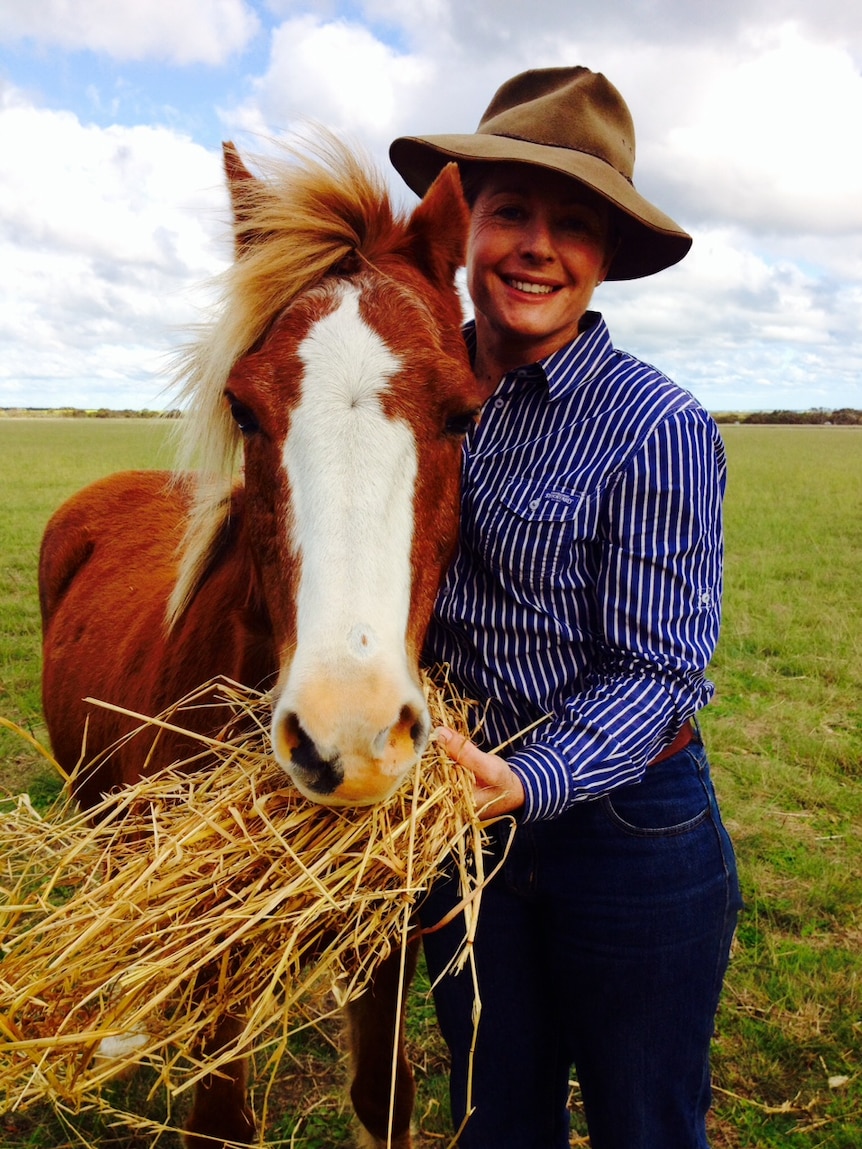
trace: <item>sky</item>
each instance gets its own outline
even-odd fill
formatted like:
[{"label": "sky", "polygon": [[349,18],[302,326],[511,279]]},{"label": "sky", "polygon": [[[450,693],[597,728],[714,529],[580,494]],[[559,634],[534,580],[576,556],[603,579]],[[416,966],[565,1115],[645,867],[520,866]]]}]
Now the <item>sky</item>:
[{"label": "sky", "polygon": [[265,153],[273,141],[320,122],[372,153],[404,206],[417,202],[388,164],[387,147],[396,135],[474,131],[498,84],[526,68],[580,64],[605,73],[627,99],[637,130],[636,187],[694,235],[693,250],[681,264],[649,279],[601,285],[592,304],[606,316],[615,344],[658,366],[715,411],[862,407],[862,3],[846,0],[381,0],[0,0],[0,406],[169,409],[173,404],[171,358],[207,312],[213,278],[231,258],[228,208],[221,165],[221,140],[233,139],[245,156]]}]

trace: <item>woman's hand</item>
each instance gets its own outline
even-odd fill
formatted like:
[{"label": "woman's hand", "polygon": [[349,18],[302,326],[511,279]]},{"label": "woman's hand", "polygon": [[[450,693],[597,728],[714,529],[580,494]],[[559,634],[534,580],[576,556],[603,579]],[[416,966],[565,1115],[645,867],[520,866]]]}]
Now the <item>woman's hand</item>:
[{"label": "woman's hand", "polygon": [[481,818],[489,818],[518,809],[524,804],[525,795],[522,783],[503,758],[482,751],[468,739],[446,727],[438,727],[433,734],[452,760],[464,766],[474,774],[474,798]]}]

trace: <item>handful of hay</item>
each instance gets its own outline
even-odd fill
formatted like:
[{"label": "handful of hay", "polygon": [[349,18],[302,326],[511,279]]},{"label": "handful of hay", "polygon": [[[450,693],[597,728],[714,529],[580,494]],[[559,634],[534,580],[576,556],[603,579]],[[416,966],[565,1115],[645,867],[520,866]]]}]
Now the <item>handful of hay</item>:
[{"label": "handful of hay", "polygon": [[[102,1083],[137,1064],[150,1064],[171,1095],[187,1088],[234,1056],[266,1050],[274,1073],[304,996],[322,986],[335,992],[335,1008],[362,992],[379,960],[405,944],[416,904],[450,853],[460,868],[468,922],[475,913],[482,880],[481,831],[466,774],[432,744],[410,782],[385,804],[353,810],[315,806],[300,795],[268,754],[269,698],[225,681],[219,686],[229,718],[224,739],[206,742],[214,766],[189,775],[184,762],[104,800],[100,807],[83,815],[70,803],[42,818],[23,796],[0,819],[0,952],[0,1089],[13,1109],[43,1099],[77,1107],[97,1100]],[[466,731],[466,706],[425,680],[434,721]],[[242,1019],[241,1031],[231,1045],[208,1059],[200,1052],[217,1021],[227,1015]],[[186,700],[156,721],[178,724]]]}]

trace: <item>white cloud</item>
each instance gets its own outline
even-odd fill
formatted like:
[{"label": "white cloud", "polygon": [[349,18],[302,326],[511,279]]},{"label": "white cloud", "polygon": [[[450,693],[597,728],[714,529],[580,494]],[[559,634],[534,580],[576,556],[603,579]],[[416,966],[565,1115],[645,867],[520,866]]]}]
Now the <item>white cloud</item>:
[{"label": "white cloud", "polygon": [[128,394],[134,392],[140,404],[153,405],[166,382],[164,355],[182,339],[181,330],[195,320],[204,295],[193,295],[189,286],[212,276],[225,262],[230,249],[219,241],[227,211],[218,158],[188,139],[161,128],[86,127],[69,113],[38,110],[7,90],[0,112],[0,336],[5,349],[0,372],[0,406],[4,395],[34,395],[33,404],[87,402],[81,388],[91,387],[116,406],[129,406]]},{"label": "white cloud", "polygon": [[655,154],[654,161],[674,174],[681,196],[683,183],[691,192],[686,197],[687,210],[694,219],[730,219],[762,230],[828,234],[845,231],[862,231],[862,173],[858,145],[862,113],[862,76],[847,49],[805,41],[795,26],[786,25],[768,36],[756,36],[744,56],[704,75]]},{"label": "white cloud", "polygon": [[752,248],[749,236],[737,227],[698,230],[691,253],[682,263],[652,280],[604,284],[594,302],[606,314],[619,345],[652,362],[695,393],[712,409],[862,405],[862,390],[859,385],[862,354],[854,351],[852,331],[858,331],[859,280],[847,284],[789,258],[770,258]]},{"label": "white cloud", "polygon": [[273,32],[268,71],[255,82],[255,98],[227,116],[247,129],[263,134],[287,130],[299,121],[311,118],[337,131],[356,134],[368,144],[389,138],[391,127],[406,103],[413,104],[418,93],[428,91],[432,73],[430,61],[399,52],[376,38],[367,28],[343,21],[323,22],[312,16],[303,16],[284,23]]},{"label": "white cloud", "polygon": [[452,0],[364,0],[361,6],[364,17],[373,22],[381,22],[418,32],[424,29],[427,36],[439,37],[442,31],[450,29],[457,21],[457,11],[453,10]]},{"label": "white cloud", "polygon": [[30,37],[39,43],[74,50],[86,49],[107,54],[119,60],[162,59],[178,64],[201,63],[213,65],[222,64],[232,55],[243,50],[259,29],[260,22],[253,9],[243,0],[169,0],[165,3],[146,0],[32,0],[0,4],[0,41],[12,42]]}]

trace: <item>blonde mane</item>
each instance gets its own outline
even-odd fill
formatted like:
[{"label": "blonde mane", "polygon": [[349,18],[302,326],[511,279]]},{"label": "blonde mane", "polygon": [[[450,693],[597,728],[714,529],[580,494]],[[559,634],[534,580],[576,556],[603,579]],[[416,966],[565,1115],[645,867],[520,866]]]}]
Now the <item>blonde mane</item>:
[{"label": "blonde mane", "polygon": [[236,260],[220,279],[220,300],[211,321],[199,331],[197,340],[182,355],[179,372],[179,398],[187,406],[179,431],[178,467],[183,474],[193,471],[194,499],[188,527],[182,546],[179,576],[169,604],[168,621],[171,626],[185,608],[199,584],[225,522],[241,436],[224,401],[224,387],[236,362],[256,344],[274,319],[298,297],[312,289],[354,252],[367,264],[395,248],[404,231],[404,222],[395,218],[384,180],[367,159],[359,157],[332,135],[323,131],[313,143],[284,147],[278,158],[255,163],[264,178],[244,179],[233,194],[241,198],[241,209],[235,213]]}]

